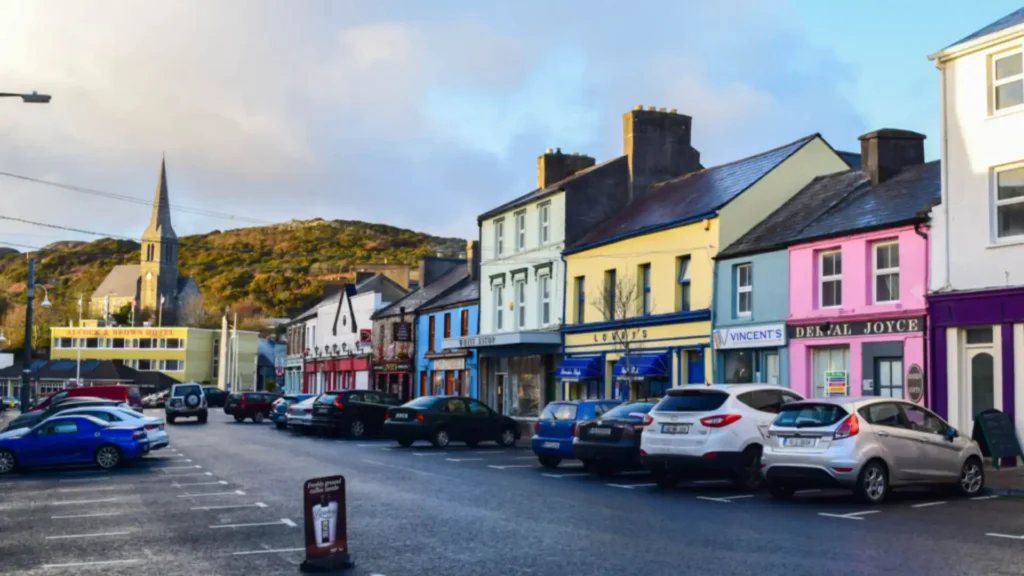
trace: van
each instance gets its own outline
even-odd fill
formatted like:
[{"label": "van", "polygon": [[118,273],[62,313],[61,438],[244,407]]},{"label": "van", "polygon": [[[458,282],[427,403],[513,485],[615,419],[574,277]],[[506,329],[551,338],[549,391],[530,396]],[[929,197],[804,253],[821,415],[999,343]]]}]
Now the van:
[{"label": "van", "polygon": [[122,385],[101,385],[97,386],[86,386],[66,389],[40,398],[32,407],[33,411],[46,409],[53,401],[68,397],[96,397],[129,404],[133,408],[142,409],[141,398],[138,387]]}]

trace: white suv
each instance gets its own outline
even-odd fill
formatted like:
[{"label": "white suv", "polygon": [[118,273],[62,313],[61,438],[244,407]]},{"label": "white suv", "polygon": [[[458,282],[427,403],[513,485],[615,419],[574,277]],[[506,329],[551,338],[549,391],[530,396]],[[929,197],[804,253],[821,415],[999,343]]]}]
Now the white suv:
[{"label": "white suv", "polygon": [[204,393],[200,384],[196,383],[173,384],[165,405],[165,416],[168,423],[174,425],[177,418],[188,417],[196,417],[200,423],[206,423],[208,418],[208,407]]},{"label": "white suv", "polygon": [[696,384],[670,390],[645,418],[641,444],[641,461],[661,487],[674,487],[683,476],[721,477],[731,479],[741,488],[751,490],[759,488],[764,480],[761,471],[761,455],[768,429],[784,404],[803,400],[802,396],[784,387],[752,384],[708,385]]}]

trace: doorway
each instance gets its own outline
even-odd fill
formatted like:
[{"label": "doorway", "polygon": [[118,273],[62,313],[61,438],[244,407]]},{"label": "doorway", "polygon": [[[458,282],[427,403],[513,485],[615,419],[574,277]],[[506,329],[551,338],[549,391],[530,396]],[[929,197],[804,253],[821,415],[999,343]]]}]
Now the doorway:
[{"label": "doorway", "polygon": [[770,385],[779,385],[779,357],[778,353],[767,353],[764,355],[765,369],[765,382]]},{"label": "doorway", "polygon": [[835,346],[833,347],[819,347],[811,349],[812,356],[811,367],[811,380],[813,384],[813,398],[823,398],[828,396],[826,384],[826,372],[844,372],[847,376],[847,384],[849,388],[849,346]]},{"label": "doorway", "polygon": [[499,414],[504,415],[504,396],[507,380],[507,373],[496,373],[496,395],[497,399],[496,403],[493,407]]},{"label": "doorway", "polygon": [[686,350],[687,360],[687,383],[692,384],[705,384],[704,360],[703,350]]},{"label": "doorway", "polygon": [[874,370],[874,394],[882,397],[903,399],[904,395],[903,358],[876,358]]},{"label": "doorway", "polygon": [[1002,408],[996,385],[995,340],[993,326],[978,326],[962,330],[963,356],[963,375],[959,389],[959,420],[958,427],[962,431],[973,430],[975,415],[985,410]]}]

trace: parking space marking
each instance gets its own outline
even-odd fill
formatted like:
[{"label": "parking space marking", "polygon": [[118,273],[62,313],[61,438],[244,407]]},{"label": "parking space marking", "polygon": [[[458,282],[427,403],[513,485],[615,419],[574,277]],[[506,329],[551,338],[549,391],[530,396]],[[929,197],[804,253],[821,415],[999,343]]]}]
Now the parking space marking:
[{"label": "parking space marking", "polygon": [[870,510],[868,511],[855,512],[846,514],[822,513],[818,513],[819,516],[823,516],[827,517],[843,519],[854,520],[864,520],[863,515],[872,514],[880,512],[879,510]]},{"label": "parking space marking", "polygon": [[480,461],[484,459],[482,458],[446,458],[447,461],[455,462],[474,461]]},{"label": "parking space marking", "polygon": [[254,507],[261,508],[265,508],[268,506],[261,502],[257,502],[253,504],[226,505],[208,506],[192,507],[191,510],[196,511],[202,511],[217,510],[228,509],[249,508]]},{"label": "parking space marking", "polygon": [[200,469],[203,467],[200,465],[192,465],[188,466],[181,466],[161,467],[157,468],[164,471],[169,470],[173,470],[196,469]]},{"label": "parking space marking", "polygon": [[567,473],[557,474],[545,473],[541,475],[543,476],[552,478],[556,478],[577,477],[590,476],[590,474],[585,472],[578,473]]},{"label": "parking space marking", "polygon": [[292,527],[298,526],[293,521],[286,519],[282,519],[277,521],[271,522],[245,523],[237,524],[215,525],[208,526],[211,529],[239,528],[256,527],[260,527],[282,525]]},{"label": "parking space marking", "polygon": [[641,487],[652,487],[658,485],[655,483],[627,484],[622,484],[608,483],[607,486],[615,487],[619,488],[630,489]]},{"label": "parking space marking", "polygon": [[929,502],[912,505],[913,508],[921,508],[934,506],[946,504],[948,502],[942,501],[936,501],[934,502]]},{"label": "parking space marking", "polygon": [[532,464],[524,464],[522,465],[488,465],[489,468],[497,469],[502,470],[510,468],[531,468],[536,467]]},{"label": "parking space marking", "polygon": [[443,477],[443,475],[398,465],[388,464],[380,461],[367,459],[363,459],[363,462],[395,469],[413,473],[437,477]]},{"label": "parking space marking", "polygon": [[139,559],[127,559],[123,560],[112,560],[85,562],[79,562],[59,564],[44,564],[40,567],[47,570],[54,569],[73,568],[99,566],[110,565],[115,565],[136,563],[142,561]]},{"label": "parking space marking", "polygon": [[290,527],[297,527],[297,524],[289,519],[286,518],[281,520],[281,522]]},{"label": "parking space marking", "polygon": [[221,492],[211,493],[193,494],[189,493],[183,494],[176,496],[179,498],[186,498],[207,497],[218,496],[237,495],[246,496],[245,492],[240,490],[236,490],[231,492]]},{"label": "parking space marking", "polygon": [[265,550],[243,551],[236,552],[232,553],[233,556],[237,556],[259,554],[282,553],[300,552],[305,550],[305,548],[291,548],[289,549],[271,549]]},{"label": "parking space marking", "polygon": [[725,503],[730,503],[735,500],[738,499],[752,498],[755,495],[749,494],[744,495],[737,495],[731,496],[719,497],[697,496],[697,499]]},{"label": "parking space marking", "polygon": [[445,453],[443,452],[414,452],[413,455],[422,457],[423,456],[435,456],[442,455]]},{"label": "parking space marking", "polygon": [[49,540],[66,539],[89,538],[107,537],[116,536],[120,536],[132,534],[132,531],[120,531],[116,532],[108,532],[100,533],[82,534],[47,536],[46,539]]},{"label": "parking space marking", "polygon": [[[99,491],[117,490],[123,488],[131,488],[133,484],[125,484],[121,485],[114,485],[90,487],[56,489],[58,493],[71,493],[76,492]],[[40,491],[43,492],[50,492],[48,491]]]},{"label": "parking space marking", "polygon": [[51,519],[73,519],[78,518],[101,517],[114,516],[121,515],[123,512],[99,512],[95,513],[78,514],[66,515],[57,515],[51,516]]},{"label": "parking space marking", "polygon": [[196,472],[192,473],[184,473],[166,474],[161,477],[163,478],[178,478],[183,477],[204,476],[213,476],[213,472]]},{"label": "parking space marking", "polygon": [[986,536],[1002,538],[1009,539],[1024,540],[1024,535],[1012,535],[997,533],[986,533]]},{"label": "parking space marking", "polygon": [[105,503],[114,502],[118,500],[118,498],[114,497],[112,498],[85,500],[63,501],[57,501],[49,503],[54,506],[69,505],[78,505],[100,503]]},{"label": "parking space marking", "polygon": [[184,487],[196,486],[215,485],[225,485],[229,484],[229,482],[222,480],[219,481],[201,482],[180,484],[176,482],[172,482],[172,486],[179,488]]},{"label": "parking space marking", "polygon": [[976,501],[994,499],[996,499],[1000,497],[999,495],[989,495],[985,496],[981,496],[969,498],[971,499],[969,500]]}]

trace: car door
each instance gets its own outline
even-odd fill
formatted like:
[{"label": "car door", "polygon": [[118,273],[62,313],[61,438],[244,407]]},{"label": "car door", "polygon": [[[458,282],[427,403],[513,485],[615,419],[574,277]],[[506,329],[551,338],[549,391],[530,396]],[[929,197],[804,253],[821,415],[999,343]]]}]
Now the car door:
[{"label": "car door", "polygon": [[900,405],[906,422],[912,432],[923,446],[922,469],[923,474],[938,481],[946,481],[956,478],[960,472],[959,448],[956,444],[945,437],[945,433],[949,426],[939,417],[923,407],[901,401]]},{"label": "car door", "polygon": [[75,420],[59,420],[44,426],[38,430],[32,450],[37,451],[38,455],[35,463],[42,465],[60,464],[80,461],[79,455],[81,451],[78,438],[79,428]]},{"label": "car door", "polygon": [[497,438],[499,433],[497,426],[498,419],[496,415],[485,405],[478,401],[466,398],[465,403],[467,407],[468,416],[467,419],[469,431],[474,439],[478,441],[488,441]]},{"label": "car door", "polygon": [[371,391],[363,393],[363,402],[360,406],[361,418],[369,430],[377,430],[381,427],[386,416],[387,406],[385,405],[380,393]]},{"label": "car door", "polygon": [[459,398],[446,398],[443,403],[443,410],[447,421],[446,425],[450,439],[456,441],[465,441],[473,438],[473,428],[468,411],[464,401]]},{"label": "car door", "polygon": [[737,395],[738,400],[752,409],[750,415],[761,438],[767,438],[768,429],[780,411],[783,403],[782,391],[766,389],[764,390],[756,390]]},{"label": "car door", "polygon": [[927,479],[927,474],[924,469],[925,465],[925,449],[917,434],[909,429],[898,402],[879,402],[870,404],[859,411],[860,415],[871,425],[876,439],[882,448],[893,480],[915,482]]}]

